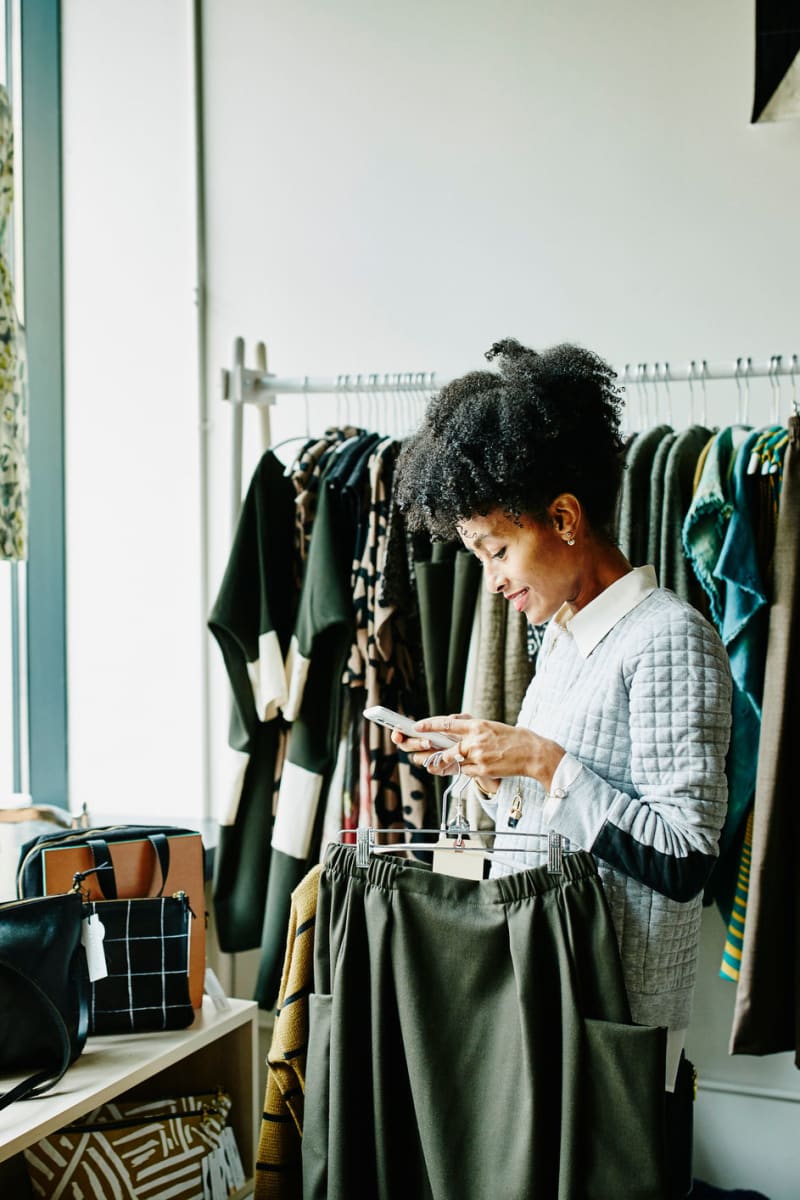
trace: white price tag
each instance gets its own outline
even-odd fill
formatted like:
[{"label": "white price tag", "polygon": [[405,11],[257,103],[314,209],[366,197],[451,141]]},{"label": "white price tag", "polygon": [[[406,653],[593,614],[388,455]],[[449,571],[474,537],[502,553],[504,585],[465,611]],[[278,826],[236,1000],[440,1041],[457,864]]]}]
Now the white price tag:
[{"label": "white price tag", "polygon": [[107,977],[108,973],[106,958],[103,942],[105,935],[105,927],[96,912],[92,912],[89,916],[82,920],[81,941],[85,949],[89,978],[92,983]]},{"label": "white price tag", "polygon": [[236,1142],[233,1130],[230,1126],[226,1126],[221,1135],[221,1145],[225,1155],[228,1174],[228,1185],[234,1189],[243,1187],[246,1181],[244,1169]]},{"label": "white price tag", "polygon": [[205,969],[204,986],[204,991],[211,999],[215,1008],[218,1011],[224,1011],[231,1008],[230,1002],[215,973],[209,966]]},{"label": "white price tag", "polygon": [[432,868],[433,872],[449,875],[455,877],[482,881],[485,856],[473,850],[460,852],[453,848],[455,843],[453,837],[439,836],[438,843],[443,850],[434,850]]}]

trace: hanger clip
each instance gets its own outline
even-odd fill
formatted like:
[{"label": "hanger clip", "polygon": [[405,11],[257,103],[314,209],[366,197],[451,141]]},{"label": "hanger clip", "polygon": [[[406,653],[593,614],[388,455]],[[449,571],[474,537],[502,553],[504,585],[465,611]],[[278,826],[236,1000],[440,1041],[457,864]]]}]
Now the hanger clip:
[{"label": "hanger clip", "polygon": [[359,827],[356,832],[356,863],[357,867],[366,869],[369,865],[370,855],[370,850],[373,843],[374,835],[373,830],[368,827]]},{"label": "hanger clip", "polygon": [[569,852],[569,840],[556,832],[550,831],[548,835],[548,873],[558,875],[563,873],[563,853]]}]

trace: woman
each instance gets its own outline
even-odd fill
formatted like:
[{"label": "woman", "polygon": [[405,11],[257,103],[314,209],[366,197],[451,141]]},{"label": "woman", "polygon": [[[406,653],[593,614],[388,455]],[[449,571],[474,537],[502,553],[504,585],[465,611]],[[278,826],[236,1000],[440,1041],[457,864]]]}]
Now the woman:
[{"label": "woman", "polygon": [[[549,623],[516,727],[465,716],[436,716],[418,723],[420,738],[392,736],[420,764],[430,759],[426,732],[447,731],[459,740],[430,771],[448,774],[459,760],[499,831],[558,832],[595,857],[616,932],[633,1022],[667,1028],[667,1089],[672,1090],[692,1007],[704,885],[716,861],[718,838],[726,810],[725,758],[729,739],[731,688],[727,656],[719,637],[702,615],[669,591],[659,588],[652,567],[633,568],[613,542],[612,530],[622,466],[620,424],[621,395],[610,367],[595,355],[568,344],[538,354],[509,339],[493,346],[486,358],[497,361],[499,372],[474,372],[446,386],[431,403],[424,424],[403,449],[395,486],[408,523],[444,540],[457,536],[480,560],[487,588],[502,595],[533,624]],[[517,858],[521,869],[542,863],[542,855],[505,838],[503,858]],[[495,864],[493,876],[512,868]]]}]

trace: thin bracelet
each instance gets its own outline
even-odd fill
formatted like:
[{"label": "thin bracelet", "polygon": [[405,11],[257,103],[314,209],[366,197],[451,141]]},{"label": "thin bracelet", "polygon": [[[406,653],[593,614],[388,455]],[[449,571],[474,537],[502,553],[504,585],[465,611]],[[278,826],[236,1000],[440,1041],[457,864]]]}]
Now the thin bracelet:
[{"label": "thin bracelet", "polygon": [[498,789],[493,792],[487,791],[480,783],[476,776],[473,781],[481,794],[488,799],[492,799],[496,797]]}]

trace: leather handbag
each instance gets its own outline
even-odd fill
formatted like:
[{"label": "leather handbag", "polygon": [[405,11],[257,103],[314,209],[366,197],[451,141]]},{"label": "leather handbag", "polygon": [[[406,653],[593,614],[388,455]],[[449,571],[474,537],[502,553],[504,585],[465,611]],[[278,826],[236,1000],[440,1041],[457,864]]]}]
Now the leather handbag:
[{"label": "leather handbag", "polygon": [[93,839],[91,848],[96,865],[74,875],[73,887],[83,895],[86,882],[92,876],[102,879],[102,890],[110,899],[87,900],[84,906],[86,929],[84,936],[90,972],[89,1029],[90,1035],[147,1032],[185,1028],[192,1023],[195,1014],[189,990],[190,930],[195,915],[184,891],[167,897],[161,894],[169,872],[168,840],[160,833],[149,837],[160,873],[160,886],[157,895],[118,899],[115,867],[107,844],[100,838]]},{"label": "leather handbag", "polygon": [[84,1048],[88,1030],[88,980],[85,955],[81,942],[82,901],[76,893],[0,904],[0,1073],[6,1075],[33,1072],[0,1096],[0,1110],[17,1100],[41,1094],[59,1081]]},{"label": "leather handbag", "polygon": [[118,825],[61,831],[31,839],[21,848],[17,873],[17,893],[19,897],[68,892],[72,887],[75,874],[89,871],[111,861],[114,871],[87,875],[82,887],[85,899],[95,901],[137,898],[184,893],[197,917],[192,923],[189,951],[189,987],[193,1007],[198,1010],[202,1005],[206,961],[205,944],[206,929],[204,851],[200,832],[172,826]]},{"label": "leather handbag", "polygon": [[91,1196],[93,1200],[151,1200],[168,1195],[173,1200],[216,1200],[240,1193],[246,1179],[231,1126],[227,1123],[231,1107],[231,1096],[221,1090],[161,1100],[121,1100],[102,1105],[86,1118],[43,1139],[24,1151],[28,1172],[35,1194],[48,1200],[67,1195]]}]

